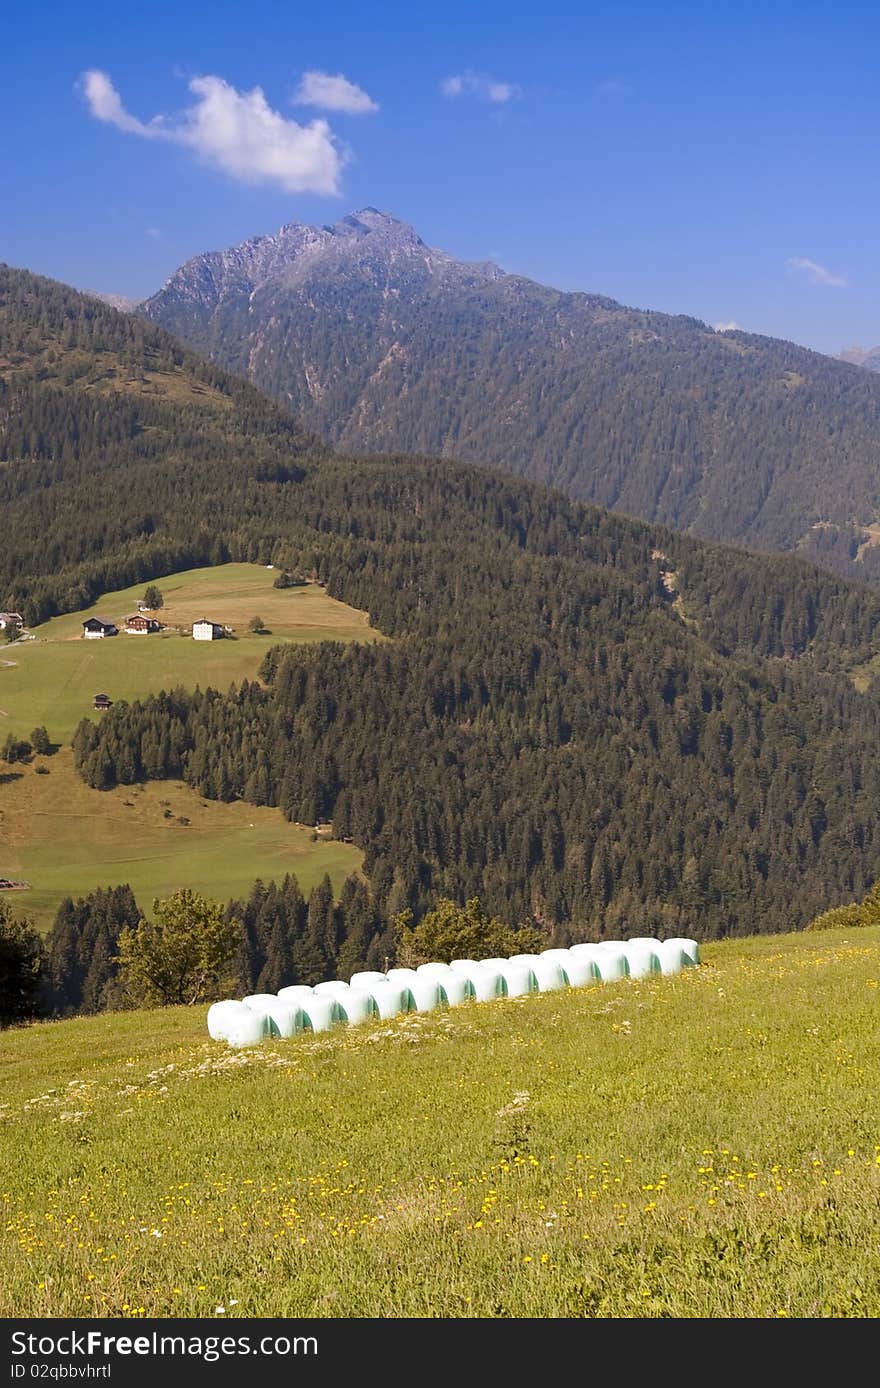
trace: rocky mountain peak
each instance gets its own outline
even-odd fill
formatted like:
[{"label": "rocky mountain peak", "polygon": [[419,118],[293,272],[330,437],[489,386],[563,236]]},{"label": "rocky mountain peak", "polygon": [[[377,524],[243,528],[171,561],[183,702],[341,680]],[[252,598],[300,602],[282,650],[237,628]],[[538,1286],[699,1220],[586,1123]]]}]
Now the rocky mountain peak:
[{"label": "rocky mountain peak", "polygon": [[345,216],[337,221],[331,229],[336,235],[381,233],[424,244],[411,225],[373,207],[367,207],[357,212]]},{"label": "rocky mountain peak", "polygon": [[839,359],[849,364],[858,366],[867,370],[880,373],[880,347],[867,348],[855,345],[840,350]]},{"label": "rocky mountain peak", "polygon": [[137,299],[111,292],[99,291],[87,288],[82,290],[82,293],[122,312],[130,312],[137,308],[141,301]]},{"label": "rocky mountain peak", "polygon": [[420,279],[431,280],[439,274],[486,280],[502,278],[504,272],[492,264],[465,264],[426,244],[411,225],[370,205],[339,219],[335,224],[318,227],[295,222],[283,225],[277,232],[251,238],[233,247],[196,256],[176,271],[157,294],[143,304],[144,315],[162,321],[170,303],[199,312],[213,309],[231,299],[242,299],[275,282],[289,286],[313,280],[327,282],[347,271],[394,277],[416,273]]}]

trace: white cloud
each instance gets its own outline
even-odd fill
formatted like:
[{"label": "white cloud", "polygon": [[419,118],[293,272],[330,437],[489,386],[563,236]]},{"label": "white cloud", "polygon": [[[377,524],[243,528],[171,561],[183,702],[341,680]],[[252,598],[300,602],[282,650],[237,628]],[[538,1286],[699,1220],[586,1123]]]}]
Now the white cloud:
[{"label": "white cloud", "polygon": [[460,96],[465,92],[464,79],[460,76],[452,76],[441,82],[441,90],[444,95],[451,98]]},{"label": "white cloud", "polygon": [[518,88],[513,84],[493,80],[488,83],[487,95],[490,102],[497,103],[505,103],[518,94]]},{"label": "white cloud", "polygon": [[820,264],[808,258],[802,257],[791,257],[786,262],[789,270],[803,275],[810,284],[828,287],[847,287],[848,282],[845,277],[834,273]]},{"label": "white cloud", "polygon": [[288,192],[312,192],[327,195],[337,194],[345,157],[326,121],[317,119],[305,126],[283,116],[269,105],[261,88],[240,92],[220,77],[210,75],[192,78],[188,85],[196,100],[173,119],[158,115],[146,124],[128,113],[108,74],[93,69],[82,76],[82,89],[93,117],[142,138],[162,140],[192,149],[201,160],[239,181],[252,184],[273,183]]},{"label": "white cloud", "polygon": [[159,229],[153,226],[145,227],[145,234],[152,239],[161,239],[161,233]]},{"label": "white cloud", "polygon": [[504,104],[521,95],[521,89],[515,84],[498,80],[485,74],[478,73],[468,69],[464,72],[447,77],[439,86],[443,95],[452,99],[467,95],[495,104]]},{"label": "white cloud", "polygon": [[157,129],[153,130],[129,114],[124,108],[119,95],[108,75],[100,70],[89,70],[84,73],[81,80],[85,97],[92,114],[101,121],[112,124],[121,130],[148,136],[159,133]]},{"label": "white cloud", "polygon": [[350,81],[343,74],[332,75],[319,71],[311,70],[304,73],[294,99],[294,104],[357,115],[376,113],[380,106],[360,87]]},{"label": "white cloud", "polygon": [[718,333],[741,330],[741,326],[734,319],[728,321],[713,323],[713,330]]}]

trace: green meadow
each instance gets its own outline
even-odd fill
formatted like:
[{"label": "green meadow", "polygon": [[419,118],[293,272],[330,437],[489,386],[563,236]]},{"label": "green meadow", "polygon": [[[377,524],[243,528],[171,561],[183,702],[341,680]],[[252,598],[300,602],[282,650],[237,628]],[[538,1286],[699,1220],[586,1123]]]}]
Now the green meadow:
[{"label": "green meadow", "polygon": [[744,940],[706,946],[702,965],[681,975],[480,1004],[233,1052],[207,1038],[204,1008],[105,1015],[5,1032],[0,1043],[0,1316],[434,1316],[439,1317],[844,1317],[880,1315],[880,1126],[879,929]]},{"label": "green meadow", "polygon": [[[93,695],[106,692],[113,701],[130,700],[174,686],[227,688],[231,683],[256,676],[265,652],[280,642],[312,643],[327,640],[381,640],[381,635],[369,626],[367,615],[329,597],[318,584],[282,590],[272,587],[278,572],[245,563],[182,572],[157,581],[166,605],[157,615],[168,630],[148,636],[120,635],[100,640],[82,640],[82,623],[92,615],[121,624],[135,610],[146,589],[144,584],[105,595],[89,609],[56,618],[33,630],[34,640],[0,648],[0,741],[9,733],[25,737],[36,725],[45,725],[54,742],[68,742],[81,718],[93,715]],[[233,628],[234,638],[199,643],[173,629],[187,628],[202,616]],[[259,636],[247,630],[254,615],[263,618],[267,631]]]},{"label": "green meadow", "polygon": [[49,929],[62,898],[82,895],[96,887],[128,882],[145,912],[156,897],[165,897],[185,885],[221,901],[247,894],[255,878],[281,880],[287,872],[295,874],[306,893],[328,872],[338,890],[347,875],[358,871],[363,857],[358,849],[286,821],[278,809],[205,801],[187,786],[172,782],[155,782],[103,792],[88,788],[75,773],[70,748],[42,761],[50,775],[37,775],[34,767],[12,768],[0,790],[0,875],[30,883],[28,891],[3,894],[15,909],[32,917],[41,931]]},{"label": "green meadow", "polygon": [[[107,594],[89,610],[61,616],[34,630],[35,640],[0,648],[0,744],[10,732],[23,738],[41,724],[62,750],[29,766],[0,764],[0,876],[28,882],[28,890],[8,895],[16,908],[47,930],[63,897],[127,881],[145,910],[155,898],[187,885],[220,900],[247,893],[255,878],[277,879],[293,871],[306,892],[328,871],[337,887],[362,863],[360,851],[286,822],[277,810],[206,802],[185,786],[162,782],[104,793],[88,789],[75,774],[68,742],[82,717],[101,717],[92,708],[95,693],[106,692],[113,701],[130,700],[179,685],[226,688],[233,682],[256,678],[265,651],[280,642],[384,639],[368,625],[367,615],[330,598],[318,584],[282,590],[272,587],[278,572],[243,563],[180,572],[157,582],[165,601],[159,616],[168,629],[161,634],[82,640],[82,622],[95,613],[121,624],[135,610],[146,585]],[[202,616],[233,628],[234,638],[201,643],[177,632]],[[247,629],[252,616],[262,617],[267,633],[257,636]],[[35,774],[39,762],[50,774]]]}]

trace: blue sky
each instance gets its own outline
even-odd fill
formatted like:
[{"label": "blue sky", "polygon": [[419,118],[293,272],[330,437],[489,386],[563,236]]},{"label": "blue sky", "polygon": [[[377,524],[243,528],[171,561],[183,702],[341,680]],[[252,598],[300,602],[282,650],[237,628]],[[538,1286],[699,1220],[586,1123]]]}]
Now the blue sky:
[{"label": "blue sky", "polygon": [[0,89],[3,129],[0,258],[81,286],[140,296],[153,291],[186,257],[300,220],[324,223],[367,204],[412,222],[426,240],[462,258],[486,259],[560,288],[602,292],[629,304],[685,313],[795,340],[822,350],[880,342],[880,281],[874,243],[880,200],[876,163],[880,109],[880,14],[865,2],[695,4],[694,0],[546,3],[333,3],[318,6],[268,0],[121,4],[19,3],[5,13]]}]

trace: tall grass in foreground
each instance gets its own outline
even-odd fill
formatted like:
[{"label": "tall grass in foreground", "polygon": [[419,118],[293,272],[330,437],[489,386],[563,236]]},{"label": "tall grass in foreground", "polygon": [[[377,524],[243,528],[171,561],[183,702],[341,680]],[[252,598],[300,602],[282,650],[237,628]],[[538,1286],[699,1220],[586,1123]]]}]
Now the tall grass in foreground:
[{"label": "tall grass in foreground", "polygon": [[649,1316],[843,1316],[880,1314],[880,1026],[880,929],[742,941],[705,947],[706,965],[678,976],[483,1004],[234,1053],[205,1039],[203,1009],[105,1016],[37,1027],[0,1036],[0,1315]]}]

